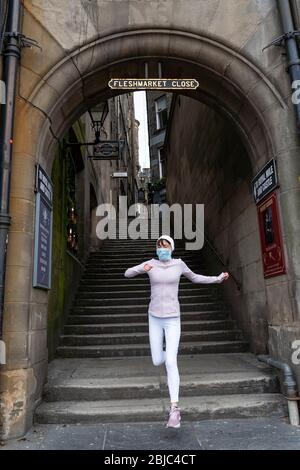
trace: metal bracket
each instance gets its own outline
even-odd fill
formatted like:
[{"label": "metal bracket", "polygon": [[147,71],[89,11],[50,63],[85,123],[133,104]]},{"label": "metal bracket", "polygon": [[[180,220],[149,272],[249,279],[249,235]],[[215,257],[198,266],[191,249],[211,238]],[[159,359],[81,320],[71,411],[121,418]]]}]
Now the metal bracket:
[{"label": "metal bracket", "polygon": [[262,52],[269,47],[273,46],[284,47],[284,44],[286,40],[294,38],[300,36],[300,30],[294,30],[296,31],[291,31],[280,36],[276,38],[269,44],[262,49]]},{"label": "metal bracket", "polygon": [[37,41],[31,38],[29,38],[23,34],[18,32],[7,32],[3,34],[3,39],[9,38],[13,38],[17,40],[18,40],[20,49],[21,48],[29,48],[36,47],[40,49],[42,52],[42,47],[39,45]]}]

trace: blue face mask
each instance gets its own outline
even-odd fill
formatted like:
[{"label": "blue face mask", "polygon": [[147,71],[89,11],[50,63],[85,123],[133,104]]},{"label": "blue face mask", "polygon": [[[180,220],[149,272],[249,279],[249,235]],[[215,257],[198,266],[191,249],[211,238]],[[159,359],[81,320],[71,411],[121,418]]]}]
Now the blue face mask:
[{"label": "blue face mask", "polygon": [[157,248],[156,251],[158,258],[163,261],[166,261],[171,259],[171,250],[167,248]]}]

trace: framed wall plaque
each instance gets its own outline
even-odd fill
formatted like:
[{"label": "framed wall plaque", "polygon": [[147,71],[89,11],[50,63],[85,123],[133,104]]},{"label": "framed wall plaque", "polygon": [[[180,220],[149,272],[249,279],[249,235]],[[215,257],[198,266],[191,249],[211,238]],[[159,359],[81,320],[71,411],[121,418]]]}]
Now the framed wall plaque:
[{"label": "framed wall plaque", "polygon": [[286,272],[283,245],[278,209],[276,192],[273,192],[260,203],[257,205],[259,224],[260,235],[264,276],[265,278],[287,273]]},{"label": "framed wall plaque", "polygon": [[51,180],[42,168],[38,164],[36,171],[36,199],[35,222],[34,256],[33,283],[33,287],[47,289],[51,289],[51,274],[52,252],[52,232],[53,218],[52,209],[53,187]]}]

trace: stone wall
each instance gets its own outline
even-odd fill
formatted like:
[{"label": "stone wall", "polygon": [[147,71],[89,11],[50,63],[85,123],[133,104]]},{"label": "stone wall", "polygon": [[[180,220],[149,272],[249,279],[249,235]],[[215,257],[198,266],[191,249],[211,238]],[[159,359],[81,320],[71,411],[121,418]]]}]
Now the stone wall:
[{"label": "stone wall", "polygon": [[253,176],[251,164],[246,150],[231,124],[212,109],[185,96],[177,96],[173,103],[172,119],[166,143],[167,149],[167,199],[170,204],[176,203],[205,204],[205,234],[226,263],[226,267],[222,266],[208,244],[205,251],[210,253],[211,261],[209,268],[214,275],[228,269],[243,286],[240,292],[233,281],[228,281],[224,286],[226,296],[234,316],[250,343],[252,351],[256,353],[266,352],[267,342],[267,314],[268,310],[262,266],[256,209],[252,196],[250,183]]},{"label": "stone wall", "polygon": [[59,341],[59,336],[61,332],[72,301],[75,288],[78,284],[81,272],[81,267],[78,260],[67,251],[67,229],[66,186],[63,157],[58,151],[54,161],[51,175],[54,189],[53,198],[53,229],[52,252],[52,275],[51,290],[49,291],[48,310],[47,332],[48,360],[51,361],[55,355],[55,351]]}]

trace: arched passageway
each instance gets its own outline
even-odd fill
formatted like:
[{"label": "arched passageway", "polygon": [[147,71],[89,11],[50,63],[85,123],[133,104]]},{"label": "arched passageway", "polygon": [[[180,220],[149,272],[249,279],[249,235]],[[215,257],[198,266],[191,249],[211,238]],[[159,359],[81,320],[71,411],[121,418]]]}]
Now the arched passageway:
[{"label": "arched passageway", "polygon": [[[281,206],[293,200],[293,183],[284,169],[285,157],[289,154],[291,145],[297,146],[294,124],[294,117],[286,99],[260,68],[236,50],[208,37],[182,31],[151,28],[118,32],[86,44],[54,63],[53,67],[30,89],[30,84],[24,83],[28,93],[26,100],[19,96],[17,101],[11,207],[13,220],[10,232],[7,265],[6,305],[8,311],[17,300],[27,312],[27,318],[35,318],[42,313],[47,316],[48,294],[31,287],[34,199],[33,191],[35,164],[40,163],[50,174],[58,143],[77,118],[92,106],[115,95],[107,86],[110,77],[143,77],[145,60],[149,65],[149,75],[154,74],[160,61],[164,76],[180,78],[196,77],[200,85],[196,92],[180,91],[183,106],[188,107],[189,98],[199,101],[199,107],[192,110],[197,120],[204,116],[213,127],[219,147],[213,149],[214,164],[218,167],[215,174],[222,177],[217,187],[219,201],[216,206],[220,218],[229,229],[237,233],[240,241],[254,229],[254,242],[253,259],[247,259],[240,243],[234,268],[241,274],[241,267],[255,262],[256,270],[259,265],[259,253],[255,209],[249,190],[249,180],[270,158],[275,157],[281,175]],[[253,351],[266,349],[268,319],[283,315],[293,321],[298,313],[298,297],[282,296],[281,313],[274,292],[285,292],[287,285],[297,272],[299,266],[292,261],[294,226],[287,211],[282,212],[290,277],[282,276],[276,284],[263,280],[261,270],[246,274],[260,279],[263,285],[254,287],[260,309],[254,318],[254,311],[247,311],[253,287],[237,300],[233,285],[228,288],[228,296],[235,306],[236,316],[242,305],[246,313],[242,320],[243,325],[251,325]],[[39,401],[47,368],[46,319],[41,317],[38,329],[31,319],[23,330],[24,351],[18,354],[12,346],[8,355],[8,371],[13,370],[23,385],[23,392],[16,392],[16,396],[31,390],[30,397],[14,421],[7,424],[7,432],[16,433],[30,420],[34,406]],[[168,161],[170,175],[169,192],[170,202],[203,202],[206,190],[205,185],[196,198],[194,194],[187,195],[175,187],[179,177],[184,184],[197,166],[195,178],[203,173],[203,164],[209,160],[209,149],[200,165],[194,160],[189,162],[188,151],[184,161],[184,171]],[[210,232],[223,256],[228,257],[231,247],[231,235],[224,230],[224,237],[217,240],[218,222],[210,208]],[[246,163],[240,167],[248,171],[236,173],[240,185],[230,188],[225,180],[228,176],[220,164],[229,155],[232,167],[241,159]],[[195,128],[193,136],[195,146],[195,132],[199,142],[206,143],[206,127]],[[6,335],[8,343],[16,339],[6,320]],[[220,201],[225,197],[230,201],[231,209]],[[182,125],[182,134],[187,138],[189,130]],[[264,330],[256,341],[255,334],[262,326]],[[7,402],[7,411],[13,406],[14,399]],[[253,222],[243,231],[248,217]],[[16,216],[20,211],[24,216],[21,222]],[[174,142],[170,131],[170,152]],[[40,344],[34,351],[33,339]],[[12,380],[10,372],[5,372],[8,380]],[[294,292],[298,292],[298,286],[294,284]],[[245,218],[237,216],[244,211]],[[228,148],[222,148],[224,141]]]}]

